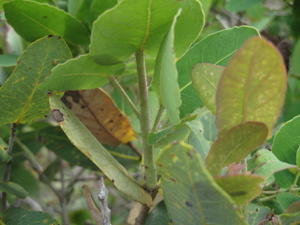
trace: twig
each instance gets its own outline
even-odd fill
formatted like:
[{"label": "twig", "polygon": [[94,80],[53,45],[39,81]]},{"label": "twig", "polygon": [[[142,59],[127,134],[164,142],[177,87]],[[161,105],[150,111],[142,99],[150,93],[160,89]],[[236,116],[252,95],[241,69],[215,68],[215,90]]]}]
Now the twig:
[{"label": "twig", "polygon": [[267,194],[271,195],[280,193],[285,192],[295,192],[300,191],[300,188],[298,187],[293,187],[295,188],[291,187],[293,188],[284,189],[272,190],[262,191],[263,194]]},{"label": "twig", "polygon": [[51,182],[48,178],[43,172],[42,166],[39,163],[36,159],[34,155],[27,146],[22,143],[19,139],[16,139],[16,143],[21,147],[25,156],[28,160],[35,172],[39,175],[39,179],[49,187],[57,197],[60,203],[63,222],[64,225],[68,225],[70,224],[67,213],[66,208],[66,204],[64,194],[65,194],[64,181],[64,175],[62,169],[61,170],[61,177],[60,181],[62,182],[62,188],[61,192],[54,187]]},{"label": "twig", "polygon": [[113,75],[110,80],[112,84],[115,88],[119,89],[122,95],[126,100],[138,118],[140,118],[140,113],[136,107],[136,106],[131,99],[124,89],[119,82]]},{"label": "twig", "polygon": [[136,58],[138,78],[139,91],[140,103],[141,107],[140,119],[141,131],[141,135],[143,147],[143,152],[144,170],[145,168],[144,175],[145,183],[146,187],[150,190],[154,189],[156,185],[156,177],[157,177],[155,168],[154,164],[153,153],[153,146],[149,144],[148,138],[150,131],[150,114],[148,98],[148,94],[147,75],[146,70],[145,59],[144,54],[142,50],[138,50],[136,53]]},{"label": "twig", "polygon": [[81,176],[85,170],[84,168],[80,168],[80,169],[73,177],[69,182],[66,188],[65,189],[66,202],[69,203],[70,199],[70,197],[74,189],[74,185],[78,182]]},{"label": "twig", "polygon": [[83,193],[85,197],[87,205],[90,211],[93,218],[96,222],[96,225],[103,225],[102,216],[102,214],[100,210],[97,206],[97,205],[94,200],[92,196],[92,194],[88,186],[87,185],[83,185]]},{"label": "twig", "polygon": [[[12,154],[13,149],[16,137],[16,125],[14,122],[11,126],[11,130],[9,139],[9,143],[8,147],[7,154],[11,156]],[[5,164],[3,180],[5,182],[9,181],[11,173],[12,160],[11,162],[11,160]],[[7,206],[7,194],[6,192],[2,192],[2,209],[5,210]]]},{"label": "twig", "polygon": [[67,209],[67,201],[65,197],[66,191],[65,186],[64,173],[64,169],[62,163],[61,164],[60,172],[61,184],[61,188],[62,198],[60,198],[61,212],[63,223],[65,225],[70,225]]},{"label": "twig", "polygon": [[43,170],[41,166],[37,160],[36,159],[34,155],[29,149],[26,145],[25,145],[18,139],[16,139],[16,142],[20,147],[23,151],[25,157],[26,157],[34,171],[38,174],[40,180],[48,186],[59,199],[61,198],[61,193],[53,186],[51,182],[48,178],[43,172]]},{"label": "twig", "polygon": [[295,188],[281,189],[280,189],[272,191],[273,190],[269,191],[264,191],[261,193],[268,195],[270,195],[262,198],[260,198],[257,200],[260,202],[265,202],[273,199],[277,197],[278,193],[287,192],[299,192],[300,190],[300,188],[298,187],[293,187]]},{"label": "twig", "polygon": [[104,179],[102,175],[99,182],[99,189],[98,198],[100,202],[100,208],[103,218],[103,225],[111,225],[111,211],[108,206],[108,191],[106,187],[105,186]]}]

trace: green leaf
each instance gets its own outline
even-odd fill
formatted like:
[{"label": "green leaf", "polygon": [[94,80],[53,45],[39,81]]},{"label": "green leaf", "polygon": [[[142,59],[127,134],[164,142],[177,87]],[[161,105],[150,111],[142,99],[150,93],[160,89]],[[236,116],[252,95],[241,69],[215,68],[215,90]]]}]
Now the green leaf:
[{"label": "green leaf", "polygon": [[202,112],[199,118],[200,122],[202,123],[203,129],[203,134],[205,138],[209,141],[213,143],[217,138],[217,131],[215,123],[215,116],[208,110],[204,110],[204,112]]},{"label": "green leaf", "polygon": [[268,132],[267,128],[263,123],[253,122],[246,122],[235,127],[223,133],[216,141],[212,146],[206,159],[206,164],[208,169],[214,176],[219,174],[224,167],[232,163],[236,163],[242,160],[259,146],[263,144],[267,137]]},{"label": "green leaf", "polygon": [[231,196],[231,197],[236,203],[238,205],[242,206],[247,204],[261,193],[261,189],[260,185],[264,180],[262,177],[254,175],[242,174],[238,174],[240,175],[226,176],[216,177],[215,180],[218,185]]},{"label": "green leaf", "polygon": [[6,182],[0,181],[0,189],[2,192],[6,192],[13,195],[17,196],[19,198],[24,198],[28,196],[28,193],[24,188],[17,184],[12,182]]},{"label": "green leaf", "polygon": [[300,76],[300,63],[299,65],[300,57],[300,38],[296,43],[295,47],[294,48],[290,63],[290,67],[289,74],[298,76],[299,78]]},{"label": "green leaf", "polygon": [[17,64],[17,60],[18,56],[12,55],[0,55],[0,67],[6,67],[15,66]]},{"label": "green leaf", "polygon": [[4,163],[3,162],[5,163],[9,161],[10,159],[11,161],[11,156],[9,154],[8,155],[6,151],[8,146],[7,145],[0,136],[0,163]]},{"label": "green leaf", "polygon": [[198,64],[193,68],[192,77],[193,85],[199,96],[204,105],[215,114],[216,112],[216,104],[215,100],[216,96],[217,88],[221,75],[225,68],[224,67],[212,64],[202,63],[203,64]]},{"label": "green leaf", "polygon": [[8,146],[2,138],[0,136],[0,150],[2,151],[6,151]]},{"label": "green leaf", "polygon": [[34,211],[30,211],[22,208],[10,208],[4,212],[4,222],[8,225],[30,225],[59,225],[51,216],[43,212]]},{"label": "green leaf", "polygon": [[107,10],[111,8],[117,4],[118,2],[118,0],[93,0],[93,1],[90,8],[90,12],[91,22],[93,22],[95,20],[102,14]]},{"label": "green leaf", "polygon": [[71,59],[66,62],[62,64],[57,65],[52,71],[51,75],[45,82],[42,86],[50,90],[71,90],[90,89],[97,88],[104,85],[109,81],[108,78],[112,75],[119,73],[124,70],[124,64],[118,64],[109,66],[101,65],[97,64],[90,55],[83,55],[76,58]]},{"label": "green leaf", "polygon": [[299,134],[300,130],[300,114],[284,124],[283,125],[275,136],[274,139],[272,147],[272,152],[276,155],[279,160],[295,165],[296,165],[296,157],[297,151],[300,145],[300,138]]},{"label": "green leaf", "polygon": [[293,184],[295,180],[296,174],[288,170],[283,170],[274,174],[275,180],[276,185],[277,185],[281,188],[290,188]]},{"label": "green leaf", "polygon": [[299,146],[296,153],[296,164],[300,169],[300,144]]},{"label": "green leaf", "polygon": [[66,40],[74,45],[79,44],[89,44],[89,34],[85,26],[69,14],[62,10],[48,4],[35,2],[36,1],[11,1],[11,2],[4,4],[4,9],[6,18],[8,22],[16,31],[19,34],[26,40],[31,42],[42,37],[47,35],[51,35],[62,36]]},{"label": "green leaf", "polygon": [[53,95],[54,96],[50,96],[50,106],[52,110],[59,110],[59,111],[63,117],[63,121],[59,123],[59,124],[68,137],[72,143],[94,163],[108,178],[112,180],[117,189],[126,194],[133,199],[140,202],[144,204],[151,205],[152,199],[150,195],[132,178],[129,175],[125,168],[114,159],[108,151],[104,148],[84,125],[74,115],[59,99],[58,97]]},{"label": "green leaf", "polygon": [[205,132],[207,131],[200,120],[196,120],[186,123],[191,130],[191,133],[189,137],[188,143],[194,147],[201,155],[203,159],[206,158],[207,155],[211,146],[212,142],[208,140],[205,136]]},{"label": "green leaf", "polygon": [[[0,163],[5,163],[9,162],[12,158],[5,150],[1,149],[0,150]],[[1,141],[1,137],[0,139]]]},{"label": "green leaf", "polygon": [[67,6],[68,8],[68,12],[73,16],[79,20],[82,21],[87,22],[90,15],[90,11],[91,5],[93,1],[91,0],[68,0]]},{"label": "green leaf", "polygon": [[34,197],[38,197],[40,193],[40,181],[37,176],[36,177],[32,170],[27,169],[23,163],[16,162],[14,162],[18,160],[13,160],[12,170],[11,181],[19,185],[27,192],[28,192],[29,196]]},{"label": "green leaf", "polygon": [[159,46],[167,32],[178,9],[182,7],[182,12],[175,29],[175,49],[177,58],[182,56],[189,47],[198,37],[202,29],[204,22],[204,15],[200,1],[195,0],[185,0],[181,1],[173,0],[125,0],[119,2],[116,6],[102,14],[94,23],[92,32],[90,49],[91,53],[97,60],[100,64],[111,64],[127,60],[133,53],[140,49],[145,50],[150,53],[156,55]]},{"label": "green leaf", "polygon": [[300,200],[300,197],[296,194],[285,192],[281,193],[278,193],[276,197],[277,202],[278,202],[281,207],[283,211],[287,211],[286,210],[291,204]]},{"label": "green leaf", "polygon": [[165,108],[170,121],[174,126],[180,122],[179,112],[179,108],[181,104],[180,93],[179,86],[177,81],[178,77],[176,65],[176,57],[174,49],[175,32],[175,28],[177,21],[181,13],[181,9],[174,18],[173,22],[171,26],[170,30],[163,41],[157,56],[154,76],[153,81],[153,87],[157,94],[161,99],[161,103]]},{"label": "green leaf", "polygon": [[169,215],[175,225],[181,225],[185,224],[192,225],[208,224],[221,225],[243,225],[247,224],[240,216],[233,201],[215,182],[206,169],[198,153],[189,145],[182,143],[171,145],[163,150],[157,163],[159,173],[161,176],[161,186],[163,190],[164,198]]},{"label": "green leaf", "polygon": [[246,10],[262,2],[262,0],[228,0],[225,7],[228,10],[234,12],[238,12]]},{"label": "green leaf", "polygon": [[249,225],[257,225],[264,220],[271,211],[268,207],[258,205],[254,204],[249,204],[246,208],[248,216],[248,219]]},{"label": "green leaf", "polygon": [[298,225],[300,222],[300,214],[298,211],[297,213],[287,214],[281,214],[279,218],[280,218],[281,225]]},{"label": "green leaf", "polygon": [[180,111],[181,111],[181,116],[183,117],[193,112],[197,108],[201,107],[201,101],[192,85],[191,79],[192,77],[192,70],[195,65],[199,63],[208,63],[220,65],[226,65],[228,61],[236,50],[240,48],[244,41],[251,37],[258,35],[258,31],[255,28],[247,26],[241,26],[239,27],[235,27],[228,29],[223,30],[210,34],[201,40],[197,43],[178,61],[177,65],[179,77],[179,82],[181,89],[182,103]]},{"label": "green leaf", "polygon": [[174,142],[179,141],[185,141],[188,137],[191,131],[189,127],[184,124],[182,125],[181,125],[173,127],[173,129],[168,130],[168,134],[167,132],[163,137],[159,139],[155,145],[155,147],[161,149]]},{"label": "green leaf", "polygon": [[166,207],[164,203],[165,202],[161,202],[153,209],[147,218],[145,222],[145,225],[169,225],[169,218]]},{"label": "green leaf", "polygon": [[43,118],[48,113],[49,107],[47,94],[47,90],[40,87],[45,78],[50,75],[50,71],[55,65],[64,61],[71,57],[70,50],[63,39],[56,37],[45,37],[29,45],[27,49],[19,59],[19,63],[13,72],[0,89],[0,124],[17,123],[29,123],[37,119]]},{"label": "green leaf", "polygon": [[290,168],[294,168],[296,166],[281,161],[269,150],[265,149],[261,149],[256,152],[253,157],[254,161],[254,169],[251,171],[254,173],[262,176],[266,179],[270,178],[273,174],[279,171],[285,170]]},{"label": "green leaf", "polygon": [[155,134],[157,135],[156,137],[157,139],[155,144],[154,145],[154,159],[156,160],[160,153],[162,149],[171,144],[177,142],[181,141],[185,142],[188,138],[191,132],[191,130],[188,125],[182,124],[181,124],[164,130],[159,133]]},{"label": "green leaf", "polygon": [[208,15],[209,11],[210,8],[213,2],[213,0],[201,0],[202,6],[206,16]]},{"label": "green leaf", "polygon": [[255,121],[265,123],[269,130],[269,137],[271,136],[273,127],[278,118],[283,106],[287,84],[287,75],[283,59],[281,55],[270,41],[256,37],[248,40],[238,52],[234,56],[224,71],[220,80],[218,87],[216,100],[217,106],[216,122],[219,132],[223,132],[241,123],[248,121]]}]

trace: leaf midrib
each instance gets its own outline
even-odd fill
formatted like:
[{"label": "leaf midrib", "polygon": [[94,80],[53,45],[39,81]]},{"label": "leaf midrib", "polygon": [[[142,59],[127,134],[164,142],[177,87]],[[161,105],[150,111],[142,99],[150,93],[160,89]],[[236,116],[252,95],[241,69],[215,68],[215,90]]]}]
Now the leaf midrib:
[{"label": "leaf midrib", "polygon": [[145,30],[144,34],[145,32],[144,38],[143,38],[139,48],[141,49],[139,50],[144,50],[146,44],[148,39],[149,39],[151,28],[151,21],[152,13],[151,9],[152,11],[153,0],[148,0],[147,14],[147,18]]},{"label": "leaf midrib", "polygon": [[47,62],[47,61],[49,54],[49,45],[47,45],[45,52],[47,52],[43,60],[43,62],[41,68],[37,73],[37,76],[34,83],[34,86],[24,106],[22,111],[20,113],[17,120],[16,119],[16,123],[18,123],[22,121],[24,118],[27,111],[28,113],[31,104],[32,102],[32,100],[40,82],[39,82],[43,71]]},{"label": "leaf midrib", "polygon": [[[63,36],[63,34],[59,34],[58,32],[51,29],[45,25],[41,23],[37,20],[35,18],[31,17],[28,15],[24,13],[20,10],[19,9],[19,8],[12,6],[11,7],[17,10],[19,14],[20,14],[32,21],[43,28],[44,30],[45,28],[46,32],[51,32],[49,33],[57,36]],[[70,42],[70,44],[75,45],[77,45],[74,42],[69,39],[68,38],[68,42]]]}]

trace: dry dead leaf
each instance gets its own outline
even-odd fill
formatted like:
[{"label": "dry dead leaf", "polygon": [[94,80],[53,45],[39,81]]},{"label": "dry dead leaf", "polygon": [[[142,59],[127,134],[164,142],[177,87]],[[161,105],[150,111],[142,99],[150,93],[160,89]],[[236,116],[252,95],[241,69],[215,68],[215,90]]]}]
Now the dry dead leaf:
[{"label": "dry dead leaf", "polygon": [[67,91],[62,99],[66,106],[70,108],[80,120],[91,132],[101,143],[116,146],[121,143],[125,144],[135,139],[135,133],[131,125],[129,120],[119,109],[113,101],[111,97],[102,89],[94,89],[92,90]]}]

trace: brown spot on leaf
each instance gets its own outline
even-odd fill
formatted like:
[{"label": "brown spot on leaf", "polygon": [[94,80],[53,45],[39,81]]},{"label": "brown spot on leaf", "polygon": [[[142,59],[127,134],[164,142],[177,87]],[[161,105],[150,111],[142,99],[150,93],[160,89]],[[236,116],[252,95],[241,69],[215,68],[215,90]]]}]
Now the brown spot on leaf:
[{"label": "brown spot on leaf", "polygon": [[54,109],[53,111],[52,109],[52,114],[55,121],[59,123],[64,121],[64,117],[63,113],[61,113],[59,109]]},{"label": "brown spot on leaf", "polygon": [[193,206],[191,202],[187,201],[185,201],[186,206],[191,207]]}]

